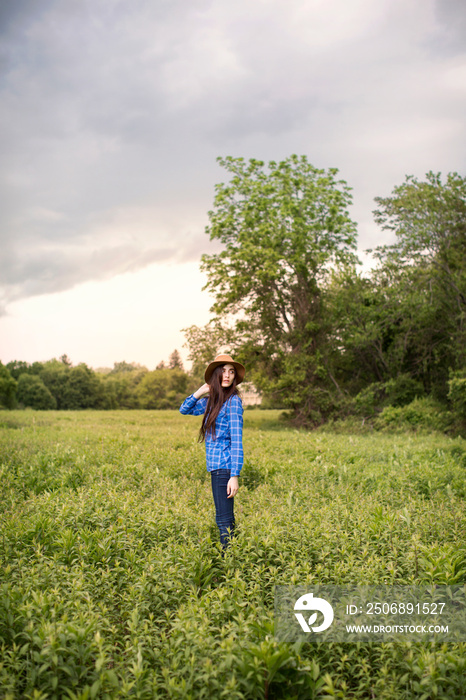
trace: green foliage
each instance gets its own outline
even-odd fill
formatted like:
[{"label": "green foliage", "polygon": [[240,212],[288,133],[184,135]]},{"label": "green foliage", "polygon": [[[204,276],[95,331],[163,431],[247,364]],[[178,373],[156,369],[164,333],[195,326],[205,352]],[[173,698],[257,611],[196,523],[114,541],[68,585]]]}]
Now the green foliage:
[{"label": "green foliage", "polygon": [[71,410],[96,407],[99,403],[100,383],[93,370],[83,363],[74,367],[70,367],[65,372],[61,395],[61,408]]},{"label": "green foliage", "polygon": [[286,584],[466,584],[465,509],[466,485],[466,441],[437,434],[333,434],[323,429],[309,433],[284,427],[275,411],[246,412],[244,439],[247,455],[241,489],[234,502],[239,532],[222,560],[203,449],[196,443],[196,421],[171,411],[57,412],[13,411],[0,429],[0,496],[5,507],[0,511],[0,685],[4,698],[188,698],[284,699],[349,698],[392,700],[446,698],[457,700],[464,695],[466,644],[395,643],[381,644],[285,644],[274,637],[274,586]]},{"label": "green foliage", "polygon": [[140,407],[139,400],[137,395],[138,387],[148,371],[147,368],[130,365],[127,363],[115,363],[114,369],[107,375],[103,379],[106,395],[110,397],[111,407],[115,408],[132,409]]},{"label": "green foliage", "polygon": [[451,424],[451,418],[445,410],[444,407],[433,399],[425,397],[420,399],[414,399],[411,403],[401,406],[386,406],[374,422],[374,426],[378,429],[395,429],[404,431],[408,429],[429,431],[436,430],[446,430]]},{"label": "green foliage", "polygon": [[376,197],[375,219],[380,226],[396,234],[396,243],[375,249],[380,265],[368,274],[358,275],[355,270],[355,228],[347,213],[351,199],[346,182],[336,180],[336,170],[315,170],[304,157],[293,156],[279,163],[233,158],[218,159],[231,176],[229,183],[217,185],[207,233],[224,245],[220,253],[202,257],[202,268],[209,278],[206,287],[216,298],[212,309],[218,316],[205,329],[187,328],[187,341],[197,370],[206,360],[207,349],[227,343],[248,368],[249,377],[263,393],[268,405],[291,409],[291,415],[298,424],[316,425],[355,410],[366,415],[375,415],[388,405],[400,407],[428,394],[446,405],[450,372],[464,367],[466,342],[466,179],[450,172],[443,183],[440,174],[427,173],[424,182],[410,176],[387,197]]},{"label": "green foliage", "polygon": [[384,388],[387,398],[389,404],[396,407],[400,406],[404,406],[423,395],[424,389],[422,384],[407,374],[401,374],[385,383]]},{"label": "green foliage", "polygon": [[[407,374],[402,374],[397,377],[386,382],[377,382],[369,385],[359,392],[350,405],[350,410],[355,412],[360,415],[367,417],[372,417],[379,413],[387,406],[399,407],[407,405],[417,398],[422,397],[424,391],[422,385]],[[432,429],[437,429],[433,424]]]},{"label": "green foliage", "polygon": [[[178,409],[183,400],[193,389],[193,379],[176,365],[182,363],[178,355],[172,353],[171,360],[172,368],[150,372],[147,368],[135,363],[119,362],[108,372],[96,372],[83,363],[74,367],[65,355],[59,361],[54,359],[44,363],[30,364],[16,361],[9,364],[10,370],[18,379],[18,383],[11,377],[7,368],[3,368],[3,373],[13,391],[13,400],[18,400],[21,406],[35,408],[39,410],[53,409],[66,410],[77,410],[89,408],[108,409],[122,408],[171,409]],[[0,365],[0,388],[1,380],[2,365]]]},{"label": "green foliage", "polygon": [[37,374],[39,370],[43,368],[42,364],[37,362],[32,365],[23,361],[10,361],[6,366],[12,377],[16,380],[18,380],[20,375],[26,373],[33,374]]},{"label": "green foliage", "polygon": [[39,371],[38,376],[55,400],[57,409],[68,410],[73,410],[89,408],[109,408],[109,403],[105,396],[101,379],[93,370],[83,363],[76,366],[71,365],[65,354],[60,361],[55,359],[44,363]]},{"label": "green foliage", "polygon": [[216,297],[212,310],[220,317],[239,314],[235,327],[238,357],[248,359],[252,367],[251,378],[258,387],[289,402],[298,421],[319,424],[337,400],[328,394],[342,395],[332,373],[331,363],[332,345],[326,316],[323,289],[332,265],[355,265],[356,228],[348,213],[351,198],[349,185],[337,178],[337,169],[320,170],[311,165],[304,156],[293,155],[279,163],[272,161],[267,166],[260,160],[228,157],[217,161],[232,175],[229,183],[217,185],[213,211],[209,211],[210,225],[207,230],[212,240],[219,240],[225,247],[220,253],[202,256],[202,268],[209,278],[206,287]]},{"label": "green foliage", "polygon": [[17,384],[16,380],[12,377],[8,369],[0,361],[0,408],[5,408],[10,409],[14,407],[16,402],[15,399]]},{"label": "green foliage", "polygon": [[339,275],[334,274],[329,289],[328,307],[342,351],[336,359],[336,375],[340,383],[353,396],[374,384],[384,385],[391,381],[398,382],[400,376],[410,378],[417,395],[431,394],[445,403],[449,368],[455,365],[459,349],[455,340],[461,323],[453,308],[447,306],[444,297],[436,291],[432,281],[433,268],[402,264],[396,261],[392,252],[366,278],[352,277],[349,272]]},{"label": "green foliage", "polygon": [[[454,274],[458,272],[464,278],[464,261],[466,253],[466,179],[455,173],[449,173],[443,184],[440,173],[428,172],[423,182],[412,176],[407,176],[403,184],[394,188],[392,196],[387,198],[376,197],[378,207],[374,212],[376,220],[383,228],[396,232],[397,242],[391,246],[379,248],[378,251],[384,256],[391,252],[400,263],[434,264],[441,274],[451,277],[450,286],[455,287],[453,282]],[[457,288],[454,293],[459,294]]]},{"label": "green foliage", "polygon": [[188,379],[187,374],[181,370],[173,368],[174,369],[161,369],[146,373],[138,385],[136,394],[139,400],[139,407],[149,409],[178,409],[187,394],[187,389]]},{"label": "green foliage", "polygon": [[19,377],[17,389],[17,399],[20,404],[24,406],[40,410],[57,409],[57,402],[39,376],[27,373],[23,373]]},{"label": "green foliage", "polygon": [[117,375],[126,373],[130,372],[131,373],[137,371],[148,371],[146,367],[142,366],[137,363],[129,363],[125,361],[115,362],[113,368],[109,374],[112,375]]},{"label": "green foliage", "polygon": [[443,183],[440,175],[429,172],[423,182],[409,175],[401,186],[395,187],[391,197],[376,199],[378,207],[374,213],[376,221],[384,228],[396,233],[397,241],[392,245],[377,248],[376,254],[382,263],[382,274],[395,282],[391,289],[393,300],[392,313],[396,314],[396,303],[398,303],[398,326],[399,347],[403,352],[403,363],[412,375],[420,379],[427,390],[445,399],[449,371],[459,369],[465,365],[466,334],[464,321],[466,314],[466,179],[455,173],[449,173]]},{"label": "green foliage", "polygon": [[[466,362],[466,179],[452,172],[442,181],[440,174],[427,173],[424,182],[410,176],[387,197],[376,197],[375,222],[396,235],[395,243],[375,249],[380,265],[365,276],[355,273],[355,229],[346,212],[351,199],[346,183],[335,180],[336,170],[325,172],[313,168],[304,157],[293,156],[277,164],[239,158],[218,159],[231,175],[230,183],[218,185],[207,233],[224,244],[221,253],[203,257],[202,266],[208,277],[207,289],[214,294],[216,319],[205,329],[189,328],[187,333],[192,359],[205,358],[207,347],[227,343],[247,366],[250,378],[261,389],[268,404],[291,409],[295,422],[316,425],[355,410],[371,417],[389,405],[400,407],[428,394],[447,405],[450,373],[461,370]],[[233,329],[225,321],[237,318]]]},{"label": "green foliage", "polygon": [[459,371],[451,373],[448,385],[449,387],[448,398],[451,404],[453,416],[461,429],[466,430],[466,370],[459,370]]},{"label": "green foliage", "polygon": [[43,363],[39,376],[54,398],[58,409],[64,408],[64,404],[63,395],[67,379],[69,368],[63,363],[55,359]]}]

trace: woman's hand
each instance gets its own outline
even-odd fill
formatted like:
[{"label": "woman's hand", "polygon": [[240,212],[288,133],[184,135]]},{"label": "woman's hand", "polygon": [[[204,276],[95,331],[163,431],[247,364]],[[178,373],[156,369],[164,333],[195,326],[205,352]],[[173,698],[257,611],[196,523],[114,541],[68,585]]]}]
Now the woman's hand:
[{"label": "woman's hand", "polygon": [[227,498],[231,498],[235,496],[237,493],[239,489],[239,481],[237,476],[231,476],[227,484]]},{"label": "woman's hand", "polygon": [[197,399],[201,398],[204,394],[208,394],[210,390],[210,386],[206,383],[204,383],[201,387],[194,392],[193,396]]}]

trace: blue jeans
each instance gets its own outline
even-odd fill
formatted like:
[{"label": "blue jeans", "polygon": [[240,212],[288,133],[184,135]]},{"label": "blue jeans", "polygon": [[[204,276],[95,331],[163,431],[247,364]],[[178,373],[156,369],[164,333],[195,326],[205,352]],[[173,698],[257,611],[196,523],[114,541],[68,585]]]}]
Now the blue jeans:
[{"label": "blue jeans", "polygon": [[234,498],[227,498],[227,485],[230,478],[230,470],[226,469],[218,469],[211,472],[211,480],[213,497],[216,511],[216,522],[219,529],[221,546],[224,551],[227,547],[234,532],[235,525],[234,512]]}]

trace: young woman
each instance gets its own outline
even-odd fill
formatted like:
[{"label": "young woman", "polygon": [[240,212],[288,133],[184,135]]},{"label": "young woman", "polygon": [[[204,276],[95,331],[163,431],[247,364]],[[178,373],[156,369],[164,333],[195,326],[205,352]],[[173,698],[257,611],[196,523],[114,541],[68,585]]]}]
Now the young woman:
[{"label": "young woman", "polygon": [[207,469],[211,474],[212,491],[216,510],[216,522],[219,529],[222,549],[226,549],[233,534],[235,525],[234,512],[234,498],[239,488],[238,478],[243,464],[242,432],[243,424],[243,412],[242,403],[236,388],[243,380],[245,375],[245,367],[227,355],[218,355],[208,366],[205,372],[205,383],[184,401],[180,408],[182,414],[199,415],[204,414],[199,434],[199,442],[205,441]]}]

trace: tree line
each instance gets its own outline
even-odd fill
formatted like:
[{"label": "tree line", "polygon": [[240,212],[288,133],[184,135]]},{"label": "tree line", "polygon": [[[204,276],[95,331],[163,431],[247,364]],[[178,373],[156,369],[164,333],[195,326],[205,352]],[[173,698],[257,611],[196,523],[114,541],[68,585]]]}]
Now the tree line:
[{"label": "tree line", "polygon": [[263,406],[285,408],[296,425],[317,426],[327,421],[352,416],[370,421],[384,414],[392,417],[405,408],[432,417],[446,411],[463,430],[466,425],[466,179],[458,174],[427,173],[423,181],[409,175],[389,196],[375,198],[374,220],[381,230],[392,232],[393,242],[371,250],[377,265],[368,272],[361,272],[357,254],[357,225],[350,217],[351,189],[334,168],[318,170],[303,156],[293,155],[280,162],[227,157],[217,159],[230,175],[227,183],[218,183],[206,233],[223,246],[219,252],[201,257],[201,268],[207,275],[206,288],[213,294],[212,319],[208,325],[184,329],[193,369],[188,375],[174,356],[151,372],[144,367],[119,363],[104,375],[84,365],[73,367],[64,359],[28,365],[19,361],[0,367],[0,403],[7,407],[18,404],[40,408],[176,408],[202,377],[204,367],[225,345],[248,368],[248,377],[263,394]]},{"label": "tree line", "polygon": [[27,407],[39,410],[118,409],[177,409],[185,397],[194,389],[193,380],[184,370],[178,350],[174,350],[166,365],[163,361],[152,371],[136,363],[116,362],[112,369],[94,370],[84,363],[73,366],[67,355],[44,362],[27,363],[22,361],[13,361],[4,365],[0,362],[0,405],[6,408]]}]

